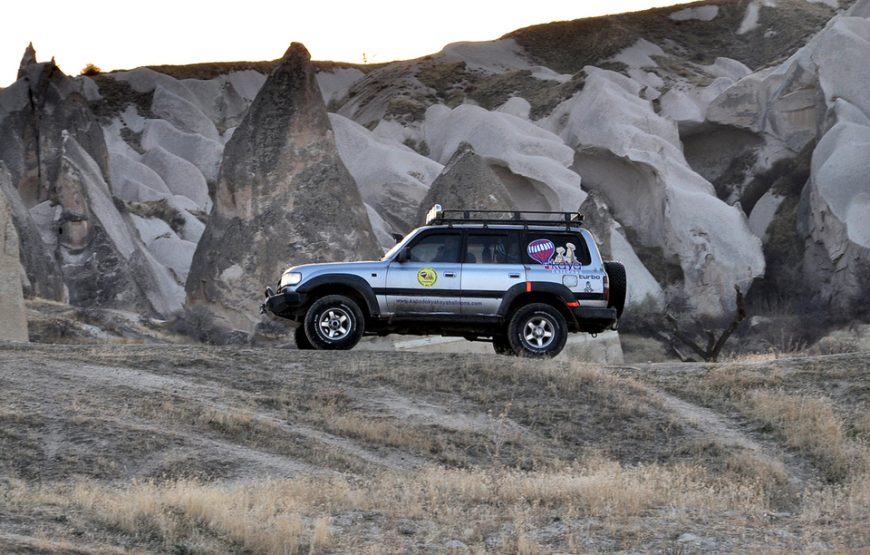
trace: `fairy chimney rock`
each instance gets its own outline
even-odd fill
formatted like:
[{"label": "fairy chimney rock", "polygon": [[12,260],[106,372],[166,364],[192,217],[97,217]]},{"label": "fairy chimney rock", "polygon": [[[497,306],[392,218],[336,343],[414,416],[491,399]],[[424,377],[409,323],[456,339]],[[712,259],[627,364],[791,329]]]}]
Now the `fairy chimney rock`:
[{"label": "fairy chimney rock", "polygon": [[339,157],[333,133],[308,52],[302,44],[293,43],[266,81],[226,147],[216,188],[215,202],[209,222],[196,251],[186,285],[188,306],[203,305],[218,318],[219,324],[250,333],[260,320],[258,309],[264,287],[275,283],[284,269],[291,264],[369,259],[379,256],[379,249],[356,184]]}]

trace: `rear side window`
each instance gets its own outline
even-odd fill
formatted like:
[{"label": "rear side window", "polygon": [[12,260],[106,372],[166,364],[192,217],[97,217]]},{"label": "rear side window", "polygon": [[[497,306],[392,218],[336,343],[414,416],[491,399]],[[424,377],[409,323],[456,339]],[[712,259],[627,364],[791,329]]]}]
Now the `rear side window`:
[{"label": "rear side window", "polygon": [[591,263],[591,256],[581,235],[575,233],[543,232],[528,231],[525,235],[525,239],[523,247],[523,259],[525,264],[536,264],[565,269],[574,269]]},{"label": "rear side window", "polygon": [[469,264],[521,264],[521,259],[519,245],[519,238],[517,233],[469,232],[467,236],[464,263]]}]

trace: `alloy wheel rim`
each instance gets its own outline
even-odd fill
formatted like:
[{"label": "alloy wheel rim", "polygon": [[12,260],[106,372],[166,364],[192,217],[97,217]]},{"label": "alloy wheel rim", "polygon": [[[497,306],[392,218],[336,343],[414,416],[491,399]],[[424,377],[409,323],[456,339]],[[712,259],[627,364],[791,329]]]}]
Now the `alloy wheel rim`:
[{"label": "alloy wheel rim", "polygon": [[535,349],[544,349],[548,347],[552,344],[555,338],[555,327],[552,321],[548,318],[540,316],[535,316],[527,321],[523,329],[522,336],[526,344]]},{"label": "alloy wheel rim", "polygon": [[322,313],[318,322],[318,331],[322,337],[330,341],[336,341],[341,340],[348,336],[351,332],[353,327],[353,318],[347,311],[341,308],[329,308]]}]

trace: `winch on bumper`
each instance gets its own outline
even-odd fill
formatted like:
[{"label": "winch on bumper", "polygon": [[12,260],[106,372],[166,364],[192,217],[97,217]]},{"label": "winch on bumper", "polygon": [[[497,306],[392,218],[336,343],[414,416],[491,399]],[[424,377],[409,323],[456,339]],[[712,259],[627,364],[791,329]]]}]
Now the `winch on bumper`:
[{"label": "winch on bumper", "polygon": [[280,317],[294,319],[302,307],[305,305],[306,295],[291,291],[284,291],[276,294],[271,288],[266,288],[265,293],[266,299],[259,309],[262,314],[268,312]]}]

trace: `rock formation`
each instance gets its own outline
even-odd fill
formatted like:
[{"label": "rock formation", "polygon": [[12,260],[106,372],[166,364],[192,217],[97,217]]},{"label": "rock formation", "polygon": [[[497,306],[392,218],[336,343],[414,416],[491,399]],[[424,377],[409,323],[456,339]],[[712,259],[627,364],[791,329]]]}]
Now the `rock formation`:
[{"label": "rock formation", "polygon": [[517,208],[507,189],[482,158],[475,153],[473,147],[467,143],[462,143],[448,162],[443,171],[434,182],[420,205],[417,213],[416,224],[422,225],[428,212],[434,204],[439,203],[446,209],[513,210]]},{"label": "rock formation", "polygon": [[21,262],[24,272],[24,293],[29,297],[39,297],[57,301],[67,301],[67,293],[60,266],[54,256],[54,242],[57,234],[48,230],[48,225],[43,227],[48,231],[44,236],[41,232],[36,220],[45,219],[51,220],[55,212],[47,201],[30,210],[26,207],[12,183],[12,179],[3,162],[0,160],[0,196],[5,196],[19,237]]},{"label": "rock formation", "polygon": [[506,112],[491,112],[470,104],[463,104],[451,110],[443,105],[434,105],[426,111],[425,134],[433,158],[446,164],[463,142],[469,143],[477,154],[484,157],[508,189],[515,203],[527,210],[576,210],[587,196],[582,189],[580,176],[570,169],[574,152],[558,136],[526,120]]},{"label": "rock formation", "polygon": [[326,109],[320,94],[307,50],[300,44],[294,42],[264,84],[243,120],[226,146],[217,186],[214,205],[208,224],[196,250],[187,283],[188,306],[203,305],[227,325],[238,330],[251,332],[259,320],[258,307],[264,286],[273,285],[287,265],[303,263],[374,258],[380,253],[356,184],[339,157]]},{"label": "rock formation", "polygon": [[657,260],[648,260],[649,265],[671,263],[682,270],[673,279],[684,287],[699,313],[715,315],[733,308],[733,288],[736,283],[745,289],[754,278],[763,274],[765,265],[760,242],[749,230],[745,215],[737,208],[726,204],[717,197],[711,184],[689,167],[682,152],[677,125],[655,113],[650,102],[641,97],[641,85],[629,78],[607,70],[587,68],[587,81],[583,91],[559,105],[549,117],[549,126],[561,135],[567,144],[577,149],[573,167],[584,177],[585,188],[599,192],[608,202],[617,221],[635,231],[639,246],[657,249]]},{"label": "rock formation", "polygon": [[23,59],[19,80],[0,93],[0,159],[8,166],[11,179],[5,178],[6,170],[0,170],[0,183],[11,204],[23,246],[22,257],[31,294],[58,300],[67,300],[78,306],[103,306],[137,311],[143,314],[167,316],[181,309],[183,291],[146,250],[138,239],[122,204],[115,204],[109,183],[111,179],[110,160],[102,128],[73,80],[62,73],[54,63],[36,63],[34,53],[28,50]]},{"label": "rock formation", "polygon": [[0,193],[0,316],[0,341],[28,341],[27,321],[22,292],[21,267],[19,256],[19,241],[15,225],[4,194]]},{"label": "rock formation", "polygon": [[[506,190],[512,207],[529,210],[576,210],[580,205],[606,248],[629,267],[629,303],[687,298],[712,316],[732,308],[732,283],[753,284],[746,297],[784,291],[835,314],[857,306],[870,290],[870,241],[866,160],[870,118],[864,64],[868,53],[870,0],[859,0],[838,14],[835,1],[713,2],[700,8],[663,8],[636,14],[535,26],[491,42],[455,44],[425,58],[364,67],[332,63],[310,65],[300,46],[292,48],[263,89],[274,62],[142,68],[87,77],[66,77],[54,63],[38,63],[32,46],[25,51],[17,80],[0,91],[0,183],[19,235],[24,294],[168,315],[182,306],[186,285],[192,305],[206,305],[232,328],[252,330],[261,291],[290,263],[376,256],[371,231],[383,249],[393,244],[390,232],[406,232],[434,201],[424,198],[438,176],[477,175],[472,190]],[[479,160],[470,171],[463,160],[442,174],[464,142],[470,144]],[[439,183],[430,194],[457,186]]]},{"label": "rock formation", "polygon": [[[870,152],[870,102],[866,93],[869,84],[863,69],[870,52],[870,1],[860,0],[848,11],[833,18],[826,27],[786,61],[772,69],[751,74],[723,92],[710,106],[707,116],[710,121],[757,134],[767,147],[757,150],[762,153],[775,151],[782,167],[801,164],[789,162],[812,153],[809,180],[786,187],[768,181],[755,193],[758,203],[748,206],[760,232],[773,250],[782,250],[782,229],[790,229],[795,236],[791,241],[802,243],[793,254],[804,260],[792,260],[777,269],[791,274],[792,281],[801,283],[801,303],[834,308],[838,314],[848,315],[863,303],[870,288],[870,185],[866,162]],[[772,237],[765,233],[769,226],[779,232]],[[773,175],[788,173],[774,167]],[[784,176],[796,179],[797,174]]]},{"label": "rock formation", "polygon": [[405,234],[417,225],[417,210],[430,185],[443,169],[442,165],[421,155],[392,138],[379,137],[364,127],[338,114],[330,114],[330,121],[335,133],[335,138],[341,158],[354,178],[359,188],[363,201],[375,211],[388,227],[385,231],[387,242],[383,247],[391,247],[395,242],[388,232]]}]

